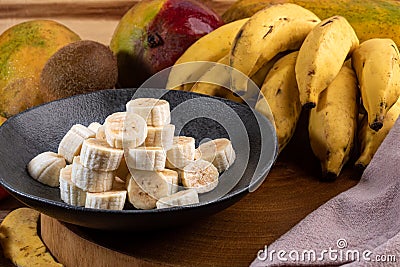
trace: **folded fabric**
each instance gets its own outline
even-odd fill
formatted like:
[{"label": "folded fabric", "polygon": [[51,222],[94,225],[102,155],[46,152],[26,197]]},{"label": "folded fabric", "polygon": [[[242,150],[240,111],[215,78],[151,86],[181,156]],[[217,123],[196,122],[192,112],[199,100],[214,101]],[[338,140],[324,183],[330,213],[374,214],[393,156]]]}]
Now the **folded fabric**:
[{"label": "folded fabric", "polygon": [[260,249],[251,266],[291,266],[295,265],[314,266],[328,265],[333,266],[341,265],[348,266],[379,266],[383,263],[387,266],[400,266],[400,120],[399,118],[366,169],[357,185],[333,198],[313,212],[273,243]]}]

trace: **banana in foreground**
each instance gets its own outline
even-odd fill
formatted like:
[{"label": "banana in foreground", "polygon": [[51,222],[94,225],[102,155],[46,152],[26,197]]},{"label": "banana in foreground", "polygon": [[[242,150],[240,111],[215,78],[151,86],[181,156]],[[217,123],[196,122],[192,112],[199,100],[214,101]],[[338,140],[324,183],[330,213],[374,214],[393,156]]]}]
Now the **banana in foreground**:
[{"label": "banana in foreground", "polygon": [[368,123],[370,128],[376,131],[383,127],[384,119],[388,111],[398,99],[400,95],[400,60],[399,51],[395,43],[390,39],[381,39],[375,38],[363,42],[354,52],[352,58],[352,65],[356,72],[360,86],[363,105],[368,115]]},{"label": "banana in foreground", "polygon": [[343,66],[339,73],[327,89],[320,94],[317,106],[311,110],[309,120],[309,136],[311,147],[316,157],[320,160],[322,172],[322,178],[328,180],[335,179],[339,174],[344,164],[348,161],[355,139],[357,123],[357,98],[358,92],[356,75],[352,69],[347,66]]},{"label": "banana in foreground", "polygon": [[268,74],[261,88],[261,90],[263,97],[256,104],[255,109],[263,114],[264,113],[264,109],[268,104],[273,116],[278,139],[279,151],[282,151],[293,136],[301,111],[301,106],[295,72],[295,66],[298,52],[293,52],[278,60],[274,65]]},{"label": "banana in foreground", "polygon": [[359,41],[354,30],[345,18],[339,16],[335,16],[322,21],[312,29],[305,39],[300,49],[295,67],[297,83],[299,88],[301,105],[307,108],[314,108],[317,103],[319,94],[328,87],[335,78],[341,69],[345,61],[347,56],[351,54],[359,44]]},{"label": "banana in foreground", "polygon": [[19,208],[9,213],[2,222],[0,228],[0,242],[3,248],[4,254],[5,257],[10,259],[16,266],[23,267],[41,267],[45,266],[50,267],[62,267],[63,265],[55,261],[38,235],[38,231],[37,227],[39,219],[40,213],[34,209],[26,208]]},{"label": "banana in foreground", "polygon": [[[230,66],[242,72],[246,75],[250,77],[254,74],[267,62],[274,58],[278,53],[290,50],[298,50],[308,34],[321,20],[312,12],[297,5],[289,3],[279,4],[268,7],[261,10],[252,16],[242,27],[236,36],[230,52]],[[235,92],[240,91],[244,92],[247,91],[247,80],[235,75],[232,78],[232,87]]]},{"label": "banana in foreground", "polygon": [[358,138],[361,144],[361,153],[359,157],[355,163],[355,165],[361,169],[365,168],[370,162],[373,156],[395,123],[400,114],[400,98],[389,110],[386,115],[383,121],[383,127],[377,132],[371,129],[369,126],[367,117],[365,116],[361,122],[361,126],[358,132]]}]

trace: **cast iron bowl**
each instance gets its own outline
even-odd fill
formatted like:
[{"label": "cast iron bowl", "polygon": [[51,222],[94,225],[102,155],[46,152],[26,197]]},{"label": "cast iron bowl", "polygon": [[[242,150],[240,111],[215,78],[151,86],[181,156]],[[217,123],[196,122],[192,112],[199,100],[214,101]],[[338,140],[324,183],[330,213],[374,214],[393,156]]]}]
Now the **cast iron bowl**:
[{"label": "cast iron bowl", "polygon": [[[256,188],[264,179],[276,158],[277,152],[277,142],[275,130],[270,121],[247,106],[222,99],[187,92],[156,89],[118,89],[100,91],[47,103],[19,114],[6,121],[0,128],[0,184],[15,197],[27,205],[45,214],[65,222],[90,228],[112,230],[137,231],[168,227],[189,222],[203,216],[211,215],[226,208],[239,200],[250,191]],[[220,184],[212,192],[200,195],[200,204],[157,210],[137,210],[128,204],[123,211],[101,210],[70,206],[62,202],[59,196],[59,189],[43,185],[30,177],[26,169],[27,163],[38,154],[45,151],[57,151],[59,142],[72,125],[79,123],[85,125],[95,121],[102,123],[110,113],[125,110],[125,104],[134,97],[160,97],[169,101],[171,108],[171,123],[176,125],[175,135],[193,136],[197,143],[206,138],[215,138],[226,137],[231,140],[237,155],[235,163],[220,176]]]}]

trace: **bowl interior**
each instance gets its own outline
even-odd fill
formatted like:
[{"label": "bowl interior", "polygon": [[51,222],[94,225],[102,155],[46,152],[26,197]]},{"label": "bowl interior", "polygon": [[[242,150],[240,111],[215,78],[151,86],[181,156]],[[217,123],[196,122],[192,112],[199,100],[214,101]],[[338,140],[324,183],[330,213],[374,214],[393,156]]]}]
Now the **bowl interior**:
[{"label": "bowl interior", "polygon": [[197,145],[203,140],[225,137],[231,140],[237,156],[235,163],[221,175],[218,187],[214,190],[208,193],[200,195],[201,204],[184,207],[172,208],[172,210],[194,209],[200,206],[222,203],[230,198],[248,191],[251,186],[257,186],[265,177],[276,158],[277,143],[274,128],[270,122],[261,115],[244,105],[221,99],[187,92],[156,89],[120,89],[116,90],[106,90],[84,95],[80,95],[52,102],[29,110],[9,119],[0,129],[0,183],[16,197],[34,208],[68,222],[91,227],[82,222],[58,216],[59,212],[77,211],[95,215],[100,213],[115,214],[160,213],[156,210],[148,211],[135,210],[128,204],[126,210],[120,211],[95,210],[69,206],[61,201],[58,188],[52,188],[44,185],[32,179],[27,172],[26,165],[36,155],[45,151],[57,151],[58,144],[71,126],[77,123],[87,125],[95,121],[103,123],[106,117],[112,113],[125,110],[125,104],[134,97],[159,97],[169,101],[171,108],[171,123],[176,126],[175,135],[183,135],[195,137]]}]

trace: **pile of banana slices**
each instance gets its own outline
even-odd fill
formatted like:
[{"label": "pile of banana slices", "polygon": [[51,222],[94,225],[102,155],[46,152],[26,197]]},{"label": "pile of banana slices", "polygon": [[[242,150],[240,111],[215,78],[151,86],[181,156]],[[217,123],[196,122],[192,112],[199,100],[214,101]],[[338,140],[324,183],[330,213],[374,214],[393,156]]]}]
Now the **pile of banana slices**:
[{"label": "pile of banana slices", "polygon": [[69,205],[98,209],[122,210],[127,199],[136,209],[145,209],[164,208],[194,204],[199,202],[198,194],[208,192],[214,189],[218,184],[220,174],[229,168],[235,160],[236,155],[230,140],[223,138],[206,141],[195,149],[195,138],[186,136],[174,136],[175,127],[171,122],[170,106],[168,101],[160,99],[148,98],[139,98],[129,101],[126,105],[126,111],[113,113],[106,118],[103,125],[97,122],[93,122],[87,127],[80,124],[73,125],[60,142],[57,153],[49,151],[39,154],[28,163],[27,169],[32,178],[46,185],[60,188],[60,198]]}]

